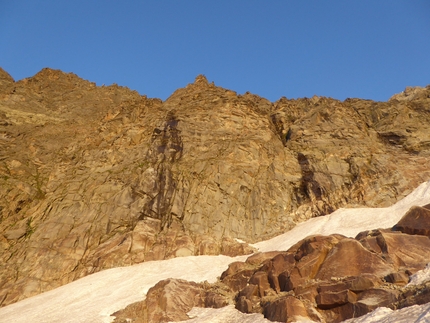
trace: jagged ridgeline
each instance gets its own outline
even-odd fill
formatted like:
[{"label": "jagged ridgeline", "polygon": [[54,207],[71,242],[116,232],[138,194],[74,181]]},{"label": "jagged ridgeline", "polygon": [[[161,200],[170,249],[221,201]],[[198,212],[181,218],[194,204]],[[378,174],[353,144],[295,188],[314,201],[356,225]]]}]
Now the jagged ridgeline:
[{"label": "jagged ridgeline", "polygon": [[15,82],[5,71],[0,70],[0,239],[2,266],[0,270],[0,304],[5,305],[56,287],[102,269],[179,256],[210,254],[238,255],[252,252],[253,248],[235,238],[250,242],[263,240],[289,230],[297,223],[316,216],[323,216],[341,207],[368,206],[387,206],[407,195],[411,190],[430,177],[430,88],[408,88],[385,103],[351,98],[343,102],[330,98],[318,97],[290,100],[283,98],[273,103],[249,92],[241,95],[208,82],[204,76],[198,76],[194,83],[176,91],[165,101],[148,98],[126,88],[115,85],[99,87],[72,74],[45,68],[33,77]]}]

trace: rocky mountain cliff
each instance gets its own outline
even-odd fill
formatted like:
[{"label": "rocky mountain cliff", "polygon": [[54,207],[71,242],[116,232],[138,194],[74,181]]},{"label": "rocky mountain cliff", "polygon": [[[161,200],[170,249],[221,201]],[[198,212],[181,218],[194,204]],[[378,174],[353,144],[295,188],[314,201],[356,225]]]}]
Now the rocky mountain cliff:
[{"label": "rocky mountain cliff", "polygon": [[402,198],[422,182],[430,179],[430,88],[408,88],[385,103],[351,98],[343,102],[329,98],[317,97],[294,100],[283,98],[273,103],[249,92],[241,95],[208,82],[204,76],[198,76],[194,83],[176,91],[165,101],[150,99],[126,88],[115,85],[99,87],[74,75],[46,68],[33,77],[16,82],[0,68],[0,256],[3,265],[0,270],[0,302],[3,306],[67,283],[85,275],[107,268],[172,257],[205,254],[248,254],[254,250],[245,243],[266,239],[290,229],[297,223],[312,217],[325,215],[341,207],[368,206],[387,206]]}]

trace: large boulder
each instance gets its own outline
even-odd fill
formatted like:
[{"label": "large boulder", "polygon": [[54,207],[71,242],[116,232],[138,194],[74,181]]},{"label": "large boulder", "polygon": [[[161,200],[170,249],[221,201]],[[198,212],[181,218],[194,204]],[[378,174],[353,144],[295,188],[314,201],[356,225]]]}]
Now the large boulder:
[{"label": "large boulder", "polygon": [[279,322],[294,322],[298,320],[307,319],[311,319],[307,311],[306,307],[303,302],[296,298],[291,296],[287,296],[277,300],[274,302],[269,302],[264,306],[263,311],[264,317],[272,321]]},{"label": "large boulder", "polygon": [[208,284],[191,282],[179,279],[167,279],[159,282],[149,290],[145,300],[129,305],[124,309],[111,314],[116,317],[114,323],[131,322],[148,323],[177,321],[181,321],[189,319],[188,312],[194,307],[208,307],[217,308],[229,305],[229,301],[225,294],[230,291],[217,288],[211,288]]},{"label": "large boulder", "polygon": [[338,243],[331,251],[322,265],[315,278],[323,280],[328,280],[334,277],[359,276],[361,274],[374,274],[378,276],[384,276],[395,270],[393,265],[386,262],[381,256],[374,253],[363,247],[361,243],[353,239],[345,238]]},{"label": "large boulder", "polygon": [[394,229],[409,234],[424,235],[430,237],[430,209],[425,207],[413,206],[402,218],[395,226]]}]

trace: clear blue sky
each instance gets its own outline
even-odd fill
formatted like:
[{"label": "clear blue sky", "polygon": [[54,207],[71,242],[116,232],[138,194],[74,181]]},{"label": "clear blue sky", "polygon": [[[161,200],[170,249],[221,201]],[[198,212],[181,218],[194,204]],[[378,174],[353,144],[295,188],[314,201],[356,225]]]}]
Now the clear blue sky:
[{"label": "clear blue sky", "polygon": [[99,85],[116,83],[152,97],[165,99],[176,89],[194,81],[196,75],[203,74],[217,85],[242,93],[249,91],[274,101],[283,96],[290,98],[309,97],[315,95],[328,96],[343,100],[348,97],[357,97],[384,101],[407,86],[424,86],[430,83],[430,0],[424,0],[350,0],[327,1],[251,0],[210,1],[198,0],[148,0],[144,1],[110,0],[0,0],[0,65],[17,80],[31,76],[46,67],[72,72]]}]

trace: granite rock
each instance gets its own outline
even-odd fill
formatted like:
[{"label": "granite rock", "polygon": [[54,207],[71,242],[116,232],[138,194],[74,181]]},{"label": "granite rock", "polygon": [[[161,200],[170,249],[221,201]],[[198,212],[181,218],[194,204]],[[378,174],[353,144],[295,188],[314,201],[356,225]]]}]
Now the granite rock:
[{"label": "granite rock", "polygon": [[[342,207],[367,206],[387,206],[406,196],[411,190],[430,177],[429,87],[421,89],[406,100],[393,99],[387,102],[352,99],[344,101],[321,97],[290,100],[283,98],[273,103],[252,93],[238,94],[208,82],[204,76],[198,76],[195,82],[175,91],[166,101],[149,98],[119,85],[99,86],[72,74],[46,68],[32,77],[17,81],[0,69],[0,243],[0,302],[3,306],[62,285],[99,270],[151,260],[202,254],[246,254],[254,251],[247,243],[263,240],[289,230],[297,223],[316,216],[322,216]],[[274,263],[267,280],[276,290],[280,267]],[[316,270],[322,259],[316,257],[312,268]],[[298,268],[296,278],[300,280],[305,268]]]}]

